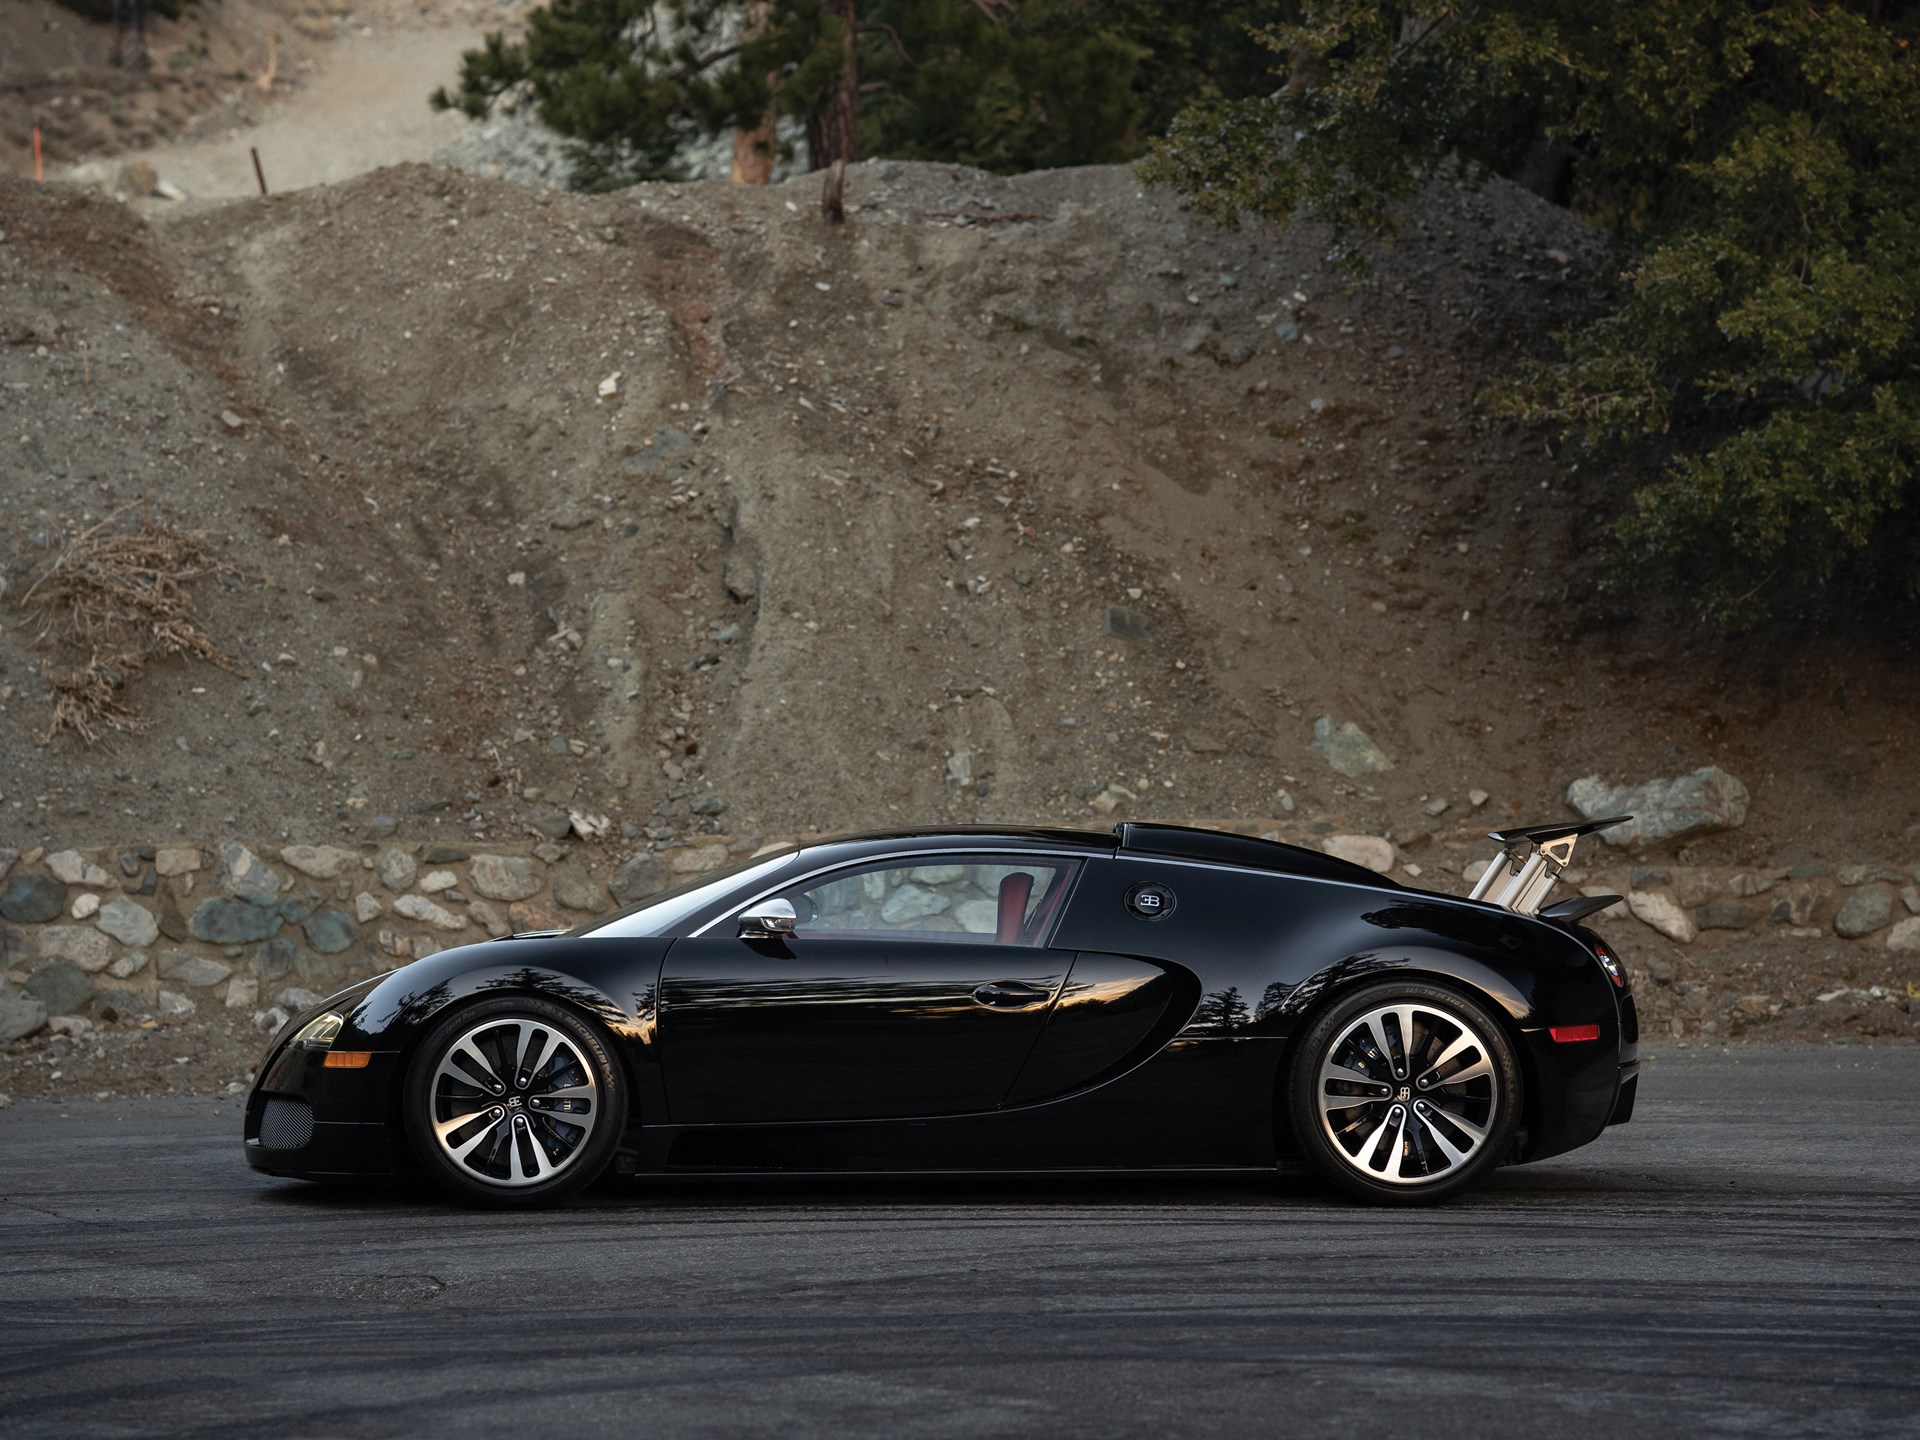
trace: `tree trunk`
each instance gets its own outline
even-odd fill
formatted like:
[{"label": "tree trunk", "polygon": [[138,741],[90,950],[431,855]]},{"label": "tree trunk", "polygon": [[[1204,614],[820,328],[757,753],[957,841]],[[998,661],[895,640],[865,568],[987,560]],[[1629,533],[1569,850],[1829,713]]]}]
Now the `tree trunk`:
[{"label": "tree trunk", "polygon": [[808,115],[807,128],[810,170],[821,170],[839,160],[851,164],[861,159],[854,0],[821,0],[824,13],[840,22],[842,65],[819,105]]},{"label": "tree trunk", "polygon": [[[730,178],[733,183],[764,185],[770,183],[777,143],[775,86],[778,76],[770,72],[767,77],[769,93],[767,104],[759,123],[753,127],[736,129],[733,134]],[[765,32],[772,0],[747,0],[744,34],[748,40],[757,39]]]}]

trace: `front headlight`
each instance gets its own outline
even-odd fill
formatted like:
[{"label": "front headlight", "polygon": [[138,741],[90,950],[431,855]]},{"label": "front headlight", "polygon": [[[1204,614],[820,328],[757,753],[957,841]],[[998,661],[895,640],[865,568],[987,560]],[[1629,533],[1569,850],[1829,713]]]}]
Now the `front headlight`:
[{"label": "front headlight", "polygon": [[344,1024],[344,1017],[336,1012],[328,1012],[315,1017],[300,1029],[291,1042],[292,1046],[316,1050],[328,1050]]}]

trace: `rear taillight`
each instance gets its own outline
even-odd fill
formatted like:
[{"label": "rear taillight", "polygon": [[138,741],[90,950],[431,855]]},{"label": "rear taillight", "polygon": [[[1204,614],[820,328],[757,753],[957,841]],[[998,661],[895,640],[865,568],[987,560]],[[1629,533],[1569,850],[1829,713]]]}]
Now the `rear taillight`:
[{"label": "rear taillight", "polygon": [[1618,988],[1625,989],[1629,980],[1624,966],[1603,943],[1595,942],[1592,948],[1597,960],[1613,984]]},{"label": "rear taillight", "polygon": [[1595,1023],[1585,1025],[1551,1027],[1549,1032],[1553,1041],[1557,1043],[1575,1043],[1593,1041],[1600,1039],[1600,1027]]}]

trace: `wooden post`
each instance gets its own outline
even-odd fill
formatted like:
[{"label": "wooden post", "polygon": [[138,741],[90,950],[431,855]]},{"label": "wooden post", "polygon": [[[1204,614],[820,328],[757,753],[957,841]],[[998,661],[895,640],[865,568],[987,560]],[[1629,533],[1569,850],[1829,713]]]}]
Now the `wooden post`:
[{"label": "wooden post", "polygon": [[264,196],[268,194],[268,188],[265,179],[257,147],[250,147],[250,154],[260,194]]},{"label": "wooden post", "polygon": [[827,169],[823,181],[821,206],[823,215],[829,223],[841,223],[845,221],[844,196],[844,185],[846,162],[842,159],[834,161]]}]

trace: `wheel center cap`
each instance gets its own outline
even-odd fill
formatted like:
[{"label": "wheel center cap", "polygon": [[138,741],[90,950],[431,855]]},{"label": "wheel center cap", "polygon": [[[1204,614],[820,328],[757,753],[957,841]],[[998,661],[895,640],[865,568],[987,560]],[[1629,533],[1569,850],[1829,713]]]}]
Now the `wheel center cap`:
[{"label": "wheel center cap", "polygon": [[509,1110],[518,1110],[522,1108],[522,1101],[520,1096],[516,1095],[510,1095],[506,1101],[506,1105]]},{"label": "wheel center cap", "polygon": [[1411,1088],[1402,1084],[1399,1088],[1396,1095],[1397,1100],[1403,1102],[1408,1101],[1411,1097]]}]

